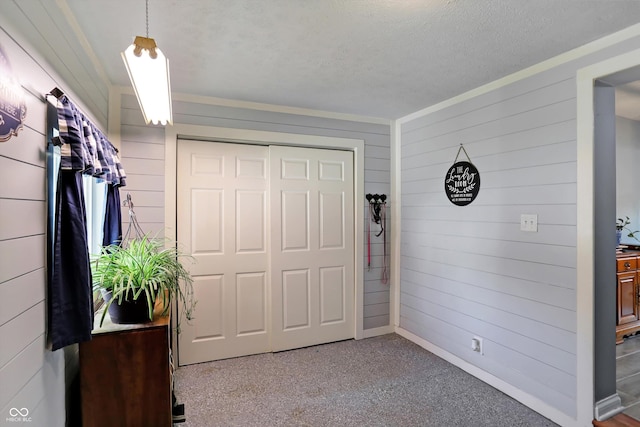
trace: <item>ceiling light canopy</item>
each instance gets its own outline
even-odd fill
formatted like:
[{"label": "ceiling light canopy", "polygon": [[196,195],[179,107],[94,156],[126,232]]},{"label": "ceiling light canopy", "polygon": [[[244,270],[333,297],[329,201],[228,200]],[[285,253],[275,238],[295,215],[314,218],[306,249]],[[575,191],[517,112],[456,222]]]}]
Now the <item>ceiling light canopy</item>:
[{"label": "ceiling light canopy", "polygon": [[132,44],[121,54],[138,100],[146,123],[160,124],[164,125],[173,123],[172,115],[169,61],[157,46],[154,39],[148,37],[148,0],[146,4],[147,10],[147,37],[137,36]]}]

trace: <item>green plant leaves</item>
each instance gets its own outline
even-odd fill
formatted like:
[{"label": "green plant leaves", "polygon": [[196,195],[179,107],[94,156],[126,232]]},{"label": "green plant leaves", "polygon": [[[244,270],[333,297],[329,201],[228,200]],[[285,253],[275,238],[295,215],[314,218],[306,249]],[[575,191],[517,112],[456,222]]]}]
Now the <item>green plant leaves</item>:
[{"label": "green plant leaves", "polygon": [[[192,278],[180,260],[193,260],[190,256],[180,253],[175,244],[167,245],[161,240],[144,236],[127,241],[125,246],[112,245],[102,249],[101,254],[92,259],[92,265],[93,287],[94,291],[110,291],[113,295],[105,310],[114,302],[119,304],[124,300],[134,300],[142,297],[146,298],[149,304],[149,319],[153,319],[153,311],[156,300],[160,295],[164,314],[168,312],[171,301],[177,301],[181,306],[181,312],[186,316],[187,320],[191,320],[195,303]],[[103,315],[100,326],[104,319]]]}]

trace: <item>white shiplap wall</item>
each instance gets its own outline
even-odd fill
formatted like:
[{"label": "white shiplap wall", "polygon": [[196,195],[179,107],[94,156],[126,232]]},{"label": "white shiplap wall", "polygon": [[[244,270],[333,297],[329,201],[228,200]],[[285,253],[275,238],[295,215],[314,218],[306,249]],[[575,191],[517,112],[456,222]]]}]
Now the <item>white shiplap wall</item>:
[{"label": "white shiplap wall", "polygon": [[[67,421],[77,419],[78,414],[67,392],[76,375],[78,366],[77,345],[53,352],[46,348],[46,215],[47,211],[46,188],[46,105],[42,96],[56,86],[66,92],[83,111],[105,130],[108,89],[80,47],[79,41],[60,36],[55,41],[56,50],[51,50],[51,40],[44,39],[41,32],[43,24],[50,28],[63,21],[62,12],[57,3],[37,0],[26,2],[0,1],[0,46],[8,58],[14,74],[25,89],[27,108],[26,124],[17,136],[0,145],[0,279],[0,421],[10,423],[10,408],[28,408],[31,426],[64,426]],[[45,46],[41,50],[33,46]]]},{"label": "white shiplap wall", "polygon": [[[390,125],[341,120],[243,108],[195,103],[173,100],[174,123],[324,136],[361,139],[365,141],[365,193],[390,194]],[[145,126],[135,97],[131,95],[122,95],[121,120],[122,160],[127,174],[127,186],[120,192],[123,199],[129,191],[134,201],[136,214],[144,231],[148,233],[164,233],[165,227],[175,227],[175,224],[164,224],[164,130],[160,127]],[[365,263],[364,306],[364,329],[388,326],[390,321],[389,286],[380,283],[383,250],[382,237],[372,239],[372,269],[367,271]],[[123,229],[128,227],[127,213],[123,212]],[[388,236],[387,253],[390,246]],[[388,217],[387,226],[391,223]]]},{"label": "white shiplap wall", "polygon": [[[46,147],[45,128],[46,106],[40,98],[25,91],[27,104],[27,116],[26,125],[19,135],[0,145],[0,179],[3,184],[0,188],[0,343],[0,420],[10,417],[10,408],[27,408],[33,421],[42,425],[62,426],[65,422],[65,354],[62,350],[53,353],[45,348],[46,333],[45,308],[46,280],[46,196],[45,153]],[[37,85],[47,79],[40,67],[32,61],[22,49],[10,40],[4,32],[0,30],[0,45],[9,58],[14,71],[25,83]],[[54,83],[49,80],[48,87]]]},{"label": "white shiplap wall", "polygon": [[29,45],[29,52],[34,54],[40,64],[47,64],[41,69],[42,73],[57,81],[68,95],[73,94],[73,99],[77,104],[81,104],[85,113],[106,132],[110,84],[103,71],[88,54],[82,41],[74,31],[79,30],[77,22],[69,23],[66,2],[43,0],[1,0],[0,5],[0,25],[21,45]]},{"label": "white shiplap wall", "polygon": [[[637,48],[638,38],[628,40],[478,95],[401,120],[401,184],[400,327],[469,364],[482,370],[570,418],[576,418],[576,355],[577,351],[576,334],[576,243],[577,157],[576,134],[576,71],[585,66]],[[462,143],[481,175],[481,189],[476,201],[465,207],[455,206],[448,201],[443,190],[445,172],[454,160]],[[520,214],[538,214],[539,232],[529,233],[520,231]],[[471,351],[472,336],[483,337],[484,356]]]}]

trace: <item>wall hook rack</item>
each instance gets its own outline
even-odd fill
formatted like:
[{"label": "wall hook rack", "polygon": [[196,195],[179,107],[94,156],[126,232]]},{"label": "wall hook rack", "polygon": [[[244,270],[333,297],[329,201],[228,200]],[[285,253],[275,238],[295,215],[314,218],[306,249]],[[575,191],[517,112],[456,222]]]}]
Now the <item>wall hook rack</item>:
[{"label": "wall hook rack", "polygon": [[381,223],[381,214],[383,206],[386,206],[386,200],[387,196],[384,194],[367,194],[365,197],[369,203],[372,217],[373,221],[377,224],[381,224],[381,232],[375,236],[380,236],[384,230],[384,224]]},{"label": "wall hook rack", "polygon": [[367,264],[369,271],[371,268],[371,242],[370,237],[371,233],[370,226],[371,221],[380,225],[380,232],[375,235],[377,237],[383,235],[383,263],[381,277],[381,281],[384,285],[388,283],[388,272],[386,258],[386,235],[385,231],[386,213],[386,202],[387,196],[384,194],[366,194],[366,198],[369,204],[369,214],[371,219],[367,219]]}]

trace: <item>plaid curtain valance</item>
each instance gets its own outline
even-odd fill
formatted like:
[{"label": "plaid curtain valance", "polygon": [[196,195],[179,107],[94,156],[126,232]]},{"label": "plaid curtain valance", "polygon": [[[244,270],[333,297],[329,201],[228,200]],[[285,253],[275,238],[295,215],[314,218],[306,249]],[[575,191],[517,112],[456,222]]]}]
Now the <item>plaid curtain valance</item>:
[{"label": "plaid curtain valance", "polygon": [[99,178],[115,186],[126,186],[126,175],[119,158],[118,151],[98,128],[64,95],[58,97],[57,106],[57,111],[59,127],[59,135],[53,142],[60,146],[61,162],[60,167],[64,170],[73,170]]}]

